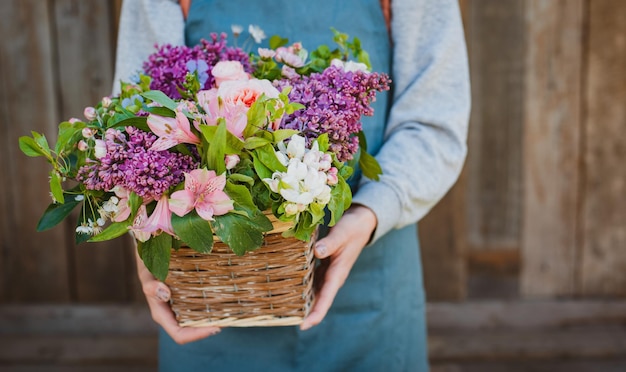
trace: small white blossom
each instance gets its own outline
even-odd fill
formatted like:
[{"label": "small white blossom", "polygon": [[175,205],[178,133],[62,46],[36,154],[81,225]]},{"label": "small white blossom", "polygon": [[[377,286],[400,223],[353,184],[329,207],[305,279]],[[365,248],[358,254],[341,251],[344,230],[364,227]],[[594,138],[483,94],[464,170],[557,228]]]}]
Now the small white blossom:
[{"label": "small white blossom", "polygon": [[259,26],[255,25],[249,25],[248,31],[251,35],[257,44],[263,42],[261,41],[267,38],[264,32]]},{"label": "small white blossom", "polygon": [[347,72],[353,72],[358,71],[369,72],[369,70],[365,64],[357,62],[351,61],[344,62],[338,59],[333,59],[331,62],[331,66],[339,67],[340,68]]},{"label": "small white blossom", "polygon": [[107,152],[106,143],[102,140],[97,139],[95,142],[94,152],[97,159],[100,159],[106,156]]},{"label": "small white blossom", "polygon": [[243,32],[243,27],[240,25],[235,24],[231,25],[231,30],[234,36],[237,37]]},{"label": "small white blossom", "polygon": [[266,59],[272,59],[276,54],[277,53],[273,50],[266,48],[258,48],[258,53],[261,58]]},{"label": "small white blossom", "polygon": [[84,200],[84,195],[80,194],[75,196],[75,201],[80,201]]},{"label": "small white blossom", "polygon": [[78,226],[77,225],[76,232],[80,234],[88,235],[92,234],[93,230],[93,229],[88,226],[84,225],[86,224],[80,224],[82,225]]}]

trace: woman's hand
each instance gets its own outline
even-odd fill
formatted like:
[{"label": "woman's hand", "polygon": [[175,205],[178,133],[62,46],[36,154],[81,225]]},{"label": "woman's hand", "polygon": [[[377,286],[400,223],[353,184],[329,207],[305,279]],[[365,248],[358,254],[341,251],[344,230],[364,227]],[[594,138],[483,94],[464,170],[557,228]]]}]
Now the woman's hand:
[{"label": "woman's hand", "polygon": [[170,293],[169,287],[154,277],[145,266],[140,257],[136,255],[138,275],[141,282],[143,291],[146,297],[151,313],[153,320],[163,328],[176,343],[183,344],[205,338],[216,334],[220,332],[220,328],[216,327],[180,327],[177,322],[169,305]]},{"label": "woman's hand", "polygon": [[345,213],[325,238],[318,241],[315,245],[315,256],[328,262],[323,262],[315,277],[316,285],[319,289],[313,309],[300,326],[301,330],[306,330],[320,323],[327,313],[338,291],[344,283],[350,271],[362,250],[369,241],[372,233],[377,225],[377,220],[373,211],[363,205],[353,205]]}]

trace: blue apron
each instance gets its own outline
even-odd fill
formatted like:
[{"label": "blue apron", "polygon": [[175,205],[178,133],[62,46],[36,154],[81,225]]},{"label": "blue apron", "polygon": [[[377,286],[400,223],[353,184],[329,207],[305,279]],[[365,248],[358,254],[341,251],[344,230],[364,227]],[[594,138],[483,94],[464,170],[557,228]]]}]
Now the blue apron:
[{"label": "blue apron", "polygon": [[[336,298],[328,314],[321,324],[303,333],[296,327],[224,328],[218,335],[183,346],[175,344],[164,331],[160,332],[159,369],[163,371],[428,371],[427,355],[424,293],[416,227],[412,225],[402,229],[391,231],[374,244],[364,249]],[[193,46],[212,32],[227,32],[232,43],[231,24],[241,25],[246,30],[250,23],[260,26],[268,37],[275,34],[289,38],[290,42],[300,41],[310,51],[322,43],[333,47],[331,26],[349,35],[359,37],[365,50],[369,52],[373,69],[380,72],[390,72],[391,54],[387,31],[379,0],[318,0],[311,2],[286,0],[248,1],[232,0],[192,0],[186,27],[186,43]],[[375,154],[382,145],[389,102],[387,93],[378,95],[374,108],[377,115],[362,120],[370,152]],[[240,46],[248,35],[244,30],[239,40]]]}]

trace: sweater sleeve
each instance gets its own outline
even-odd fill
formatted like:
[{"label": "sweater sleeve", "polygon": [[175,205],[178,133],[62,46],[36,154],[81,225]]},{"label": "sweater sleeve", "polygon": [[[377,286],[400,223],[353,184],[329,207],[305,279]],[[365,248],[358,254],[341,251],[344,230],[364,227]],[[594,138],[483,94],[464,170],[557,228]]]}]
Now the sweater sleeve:
[{"label": "sweater sleeve", "polygon": [[389,231],[418,221],[440,200],[456,181],[460,173],[467,151],[466,141],[470,107],[469,75],[466,49],[458,3],[454,0],[392,0],[393,70],[393,101],[388,120],[384,143],[376,157],[384,171],[379,182],[363,179],[353,202],[367,206],[374,211],[379,221],[372,243]]},{"label": "sweater sleeve", "polygon": [[149,55],[155,51],[155,44],[161,44],[184,45],[184,22],[183,15],[177,0],[124,0],[122,5],[118,35],[113,93],[117,94],[120,90],[120,80],[128,81],[134,75],[141,70],[143,61],[145,61]]}]

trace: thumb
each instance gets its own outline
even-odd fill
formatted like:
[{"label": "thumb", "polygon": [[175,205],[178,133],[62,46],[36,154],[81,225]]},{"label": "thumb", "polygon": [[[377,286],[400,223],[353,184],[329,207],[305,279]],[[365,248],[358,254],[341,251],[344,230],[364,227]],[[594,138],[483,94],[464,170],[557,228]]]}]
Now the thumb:
[{"label": "thumb", "polygon": [[331,229],[326,237],[316,242],[314,248],[314,253],[317,258],[322,259],[331,256],[336,253],[339,249],[344,243],[345,237],[338,233],[334,232],[336,229]]},{"label": "thumb", "polygon": [[154,298],[162,302],[168,302],[170,299],[171,293],[167,285],[157,280],[153,280],[143,284],[143,291],[146,296]]}]

